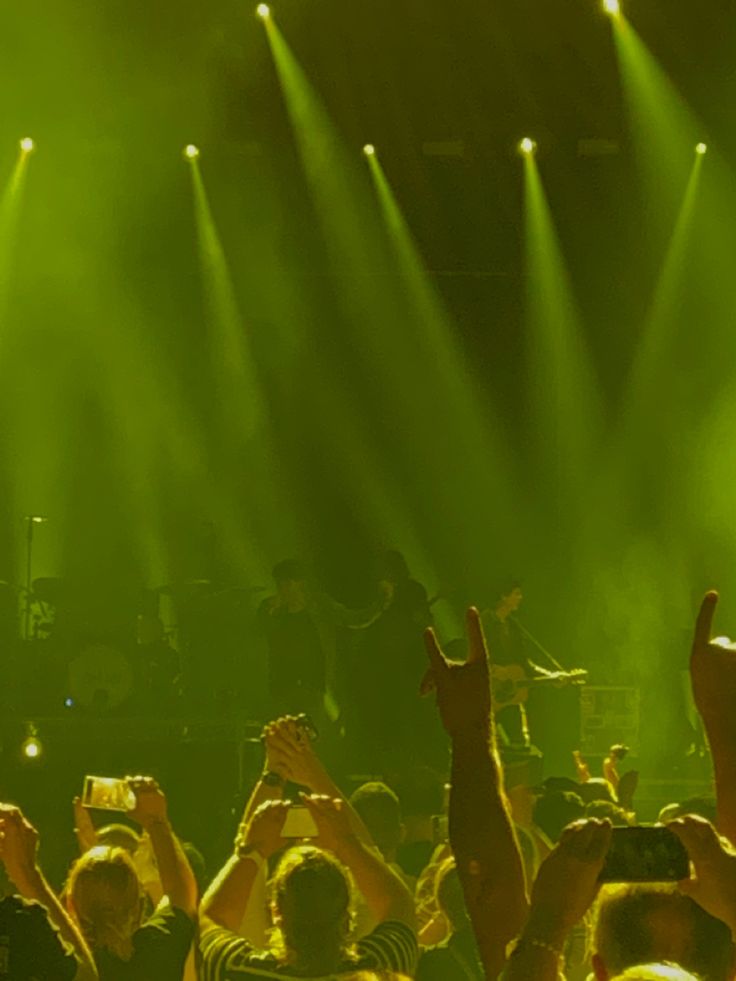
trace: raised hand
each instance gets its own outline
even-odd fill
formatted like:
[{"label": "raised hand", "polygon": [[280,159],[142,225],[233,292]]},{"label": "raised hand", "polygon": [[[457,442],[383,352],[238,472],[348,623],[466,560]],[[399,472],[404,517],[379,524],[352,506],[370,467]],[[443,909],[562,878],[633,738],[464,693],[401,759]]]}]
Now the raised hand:
[{"label": "raised hand", "polygon": [[430,668],[422,684],[422,693],[436,690],[437,702],[443,724],[449,735],[454,736],[464,731],[490,727],[491,703],[488,658],[488,652],[479,613],[474,606],[467,611],[466,628],[468,643],[468,658],[463,664],[449,661],[442,652],[434,630],[430,627],[425,633],[425,644],[430,663]]},{"label": "raised hand", "polygon": [[688,895],[709,913],[727,924],[736,936],[736,853],[730,843],[719,837],[714,827],[707,821],[700,817],[689,815],[676,820],[667,826],[675,833],[687,850],[695,871],[695,878],[686,880],[679,884],[680,891]]},{"label": "raised hand", "polygon": [[279,800],[272,800],[265,802],[259,806],[248,823],[239,836],[238,845],[256,848],[266,859],[279,850],[285,843],[282,837],[282,831],[287,814],[292,802]]},{"label": "raised hand", "polygon": [[583,917],[592,904],[599,890],[598,880],[609,848],[612,828],[610,822],[591,819],[578,822],[565,829],[558,844],[541,865],[532,892],[528,929],[537,937],[561,946],[567,934]]},{"label": "raised hand", "polygon": [[294,717],[287,716],[270,723],[265,727],[263,736],[267,755],[266,765],[268,770],[273,770],[292,782],[313,789],[325,779],[325,770],[314,751],[308,734]]},{"label": "raised hand", "polygon": [[0,804],[0,856],[9,877],[21,891],[30,878],[38,873],[37,861],[38,833],[18,808],[10,805]]},{"label": "raised hand", "polygon": [[638,787],[640,774],[638,770],[629,770],[621,776],[619,782],[617,790],[617,796],[619,805],[627,811],[632,812],[635,810],[634,801],[635,794]]},{"label": "raised hand", "polygon": [[319,832],[316,842],[319,846],[339,854],[341,846],[355,838],[351,822],[349,808],[344,800],[318,795],[301,795],[301,800],[311,813]]},{"label": "raised hand", "polygon": [[97,841],[96,831],[88,810],[82,803],[80,797],[76,796],[72,800],[75,823],[74,830],[81,852],[85,852],[96,845]]},{"label": "raised hand", "polygon": [[153,778],[137,776],[127,778],[130,787],[135,794],[136,804],[134,808],[127,812],[127,816],[141,825],[145,830],[156,824],[168,822],[167,802],[164,793]]},{"label": "raised hand", "polygon": [[736,734],[736,714],[733,710],[736,698],[736,646],[725,641],[712,639],[712,624],[719,597],[717,592],[711,591],[705,595],[696,622],[690,664],[693,695],[698,709],[709,732],[712,726]]},{"label": "raised hand", "polygon": [[574,750],[572,753],[573,759],[578,777],[578,781],[581,783],[587,783],[591,778],[590,768],[579,750]]}]

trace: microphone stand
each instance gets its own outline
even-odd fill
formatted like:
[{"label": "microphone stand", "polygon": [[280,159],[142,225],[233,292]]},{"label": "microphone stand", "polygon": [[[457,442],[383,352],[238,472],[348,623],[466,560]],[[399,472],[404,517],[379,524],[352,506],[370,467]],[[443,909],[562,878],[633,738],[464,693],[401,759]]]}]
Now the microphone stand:
[{"label": "microphone stand", "polygon": [[26,574],[23,636],[26,641],[30,640],[31,606],[32,584],[32,559],[35,517],[29,514],[26,518],[27,525],[26,540]]},{"label": "microphone stand", "polygon": [[26,540],[26,574],[23,633],[25,641],[31,640],[32,592],[32,578],[34,531],[34,525],[44,523],[49,519],[43,516],[31,514],[24,517],[27,523]]},{"label": "microphone stand", "polygon": [[521,623],[517,618],[509,616],[508,619],[512,621],[519,629],[524,637],[531,642],[536,649],[543,655],[556,671],[565,672],[564,668],[553,656],[550,652],[546,650],[543,646]]}]

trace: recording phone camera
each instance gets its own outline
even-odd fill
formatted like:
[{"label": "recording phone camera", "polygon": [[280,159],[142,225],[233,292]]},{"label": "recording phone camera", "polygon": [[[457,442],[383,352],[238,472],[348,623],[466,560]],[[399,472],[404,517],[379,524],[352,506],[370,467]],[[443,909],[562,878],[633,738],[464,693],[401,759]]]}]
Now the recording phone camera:
[{"label": "recording phone camera", "polygon": [[639,882],[675,882],[690,878],[689,855],[678,837],[665,826],[613,827],[610,846],[599,881],[614,883]]},{"label": "recording phone camera", "polygon": [[312,743],[319,737],[319,733],[310,716],[305,713],[301,713],[296,718],[296,722],[299,727],[307,736]]}]

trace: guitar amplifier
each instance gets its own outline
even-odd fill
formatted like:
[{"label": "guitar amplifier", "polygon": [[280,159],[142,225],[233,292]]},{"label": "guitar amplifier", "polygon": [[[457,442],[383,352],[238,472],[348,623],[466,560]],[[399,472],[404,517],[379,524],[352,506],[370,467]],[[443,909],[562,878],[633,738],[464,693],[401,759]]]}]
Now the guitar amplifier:
[{"label": "guitar amplifier", "polygon": [[581,720],[580,747],[583,756],[605,756],[613,744],[622,743],[628,746],[632,756],[638,756],[640,727],[640,689],[631,687],[603,686],[588,686],[581,689],[580,698],[580,716]]}]

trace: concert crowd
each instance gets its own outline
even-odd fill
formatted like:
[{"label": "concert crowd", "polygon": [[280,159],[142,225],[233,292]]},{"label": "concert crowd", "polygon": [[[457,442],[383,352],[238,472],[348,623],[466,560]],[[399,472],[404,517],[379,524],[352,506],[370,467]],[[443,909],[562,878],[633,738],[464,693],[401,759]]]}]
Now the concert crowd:
[{"label": "concert crowd", "polygon": [[[232,847],[219,869],[207,869],[198,847],[177,837],[177,814],[168,810],[166,789],[147,776],[86,780],[84,794],[68,805],[79,848],[64,881],[51,885],[40,866],[39,836],[17,800],[0,806],[0,855],[6,879],[0,909],[0,979],[202,981],[289,977],[438,981],[654,978],[724,981],[736,977],[736,778],[736,650],[712,636],[718,594],[706,594],[695,625],[690,669],[692,694],[708,740],[714,775],[713,797],[669,802],[656,825],[637,824],[637,773],[622,771],[625,746],[612,746],[600,776],[580,753],[575,754],[576,779],[537,780],[530,762],[528,726],[523,711],[494,684],[497,669],[521,668],[520,686],[555,674],[533,663],[515,635],[513,614],[522,597],[518,583],[507,583],[492,611],[467,610],[465,643],[444,652],[432,626],[428,598],[394,557],[375,607],[357,612],[303,592],[301,570],[291,562],[275,568],[277,591],[258,610],[269,647],[270,722],[263,727],[263,768],[232,831]],[[330,714],[331,640],[335,625],[368,632],[371,650],[382,650],[360,677],[365,694],[361,760],[351,769],[371,775],[353,790],[334,769],[317,731]],[[421,749],[423,710],[441,724],[446,772],[427,766]],[[393,750],[399,743],[417,764],[398,776]],[[418,636],[421,655],[401,657]],[[224,807],[226,803],[203,799],[202,808]],[[69,802],[59,800],[61,821]]]}]

